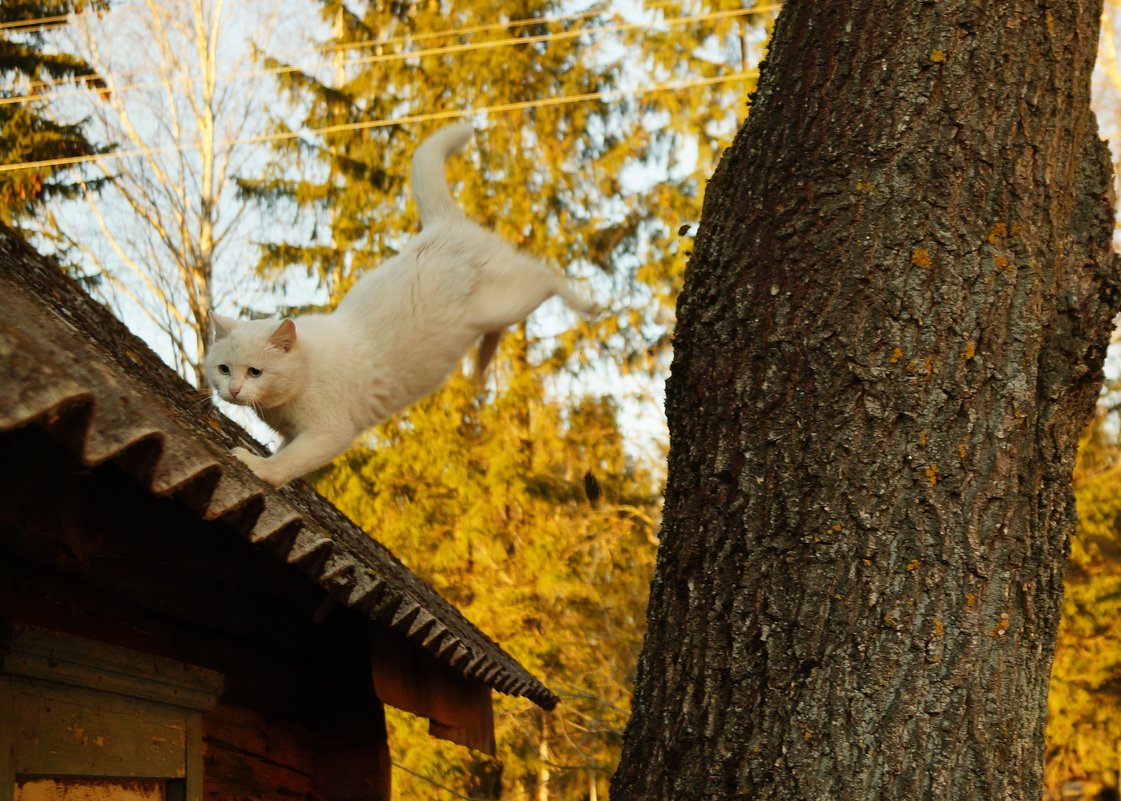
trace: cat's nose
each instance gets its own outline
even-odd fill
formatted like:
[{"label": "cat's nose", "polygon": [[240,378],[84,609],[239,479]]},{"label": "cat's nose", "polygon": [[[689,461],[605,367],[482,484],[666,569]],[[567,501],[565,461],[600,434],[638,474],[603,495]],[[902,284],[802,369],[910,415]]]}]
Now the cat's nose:
[{"label": "cat's nose", "polygon": [[240,392],[240,387],[234,387],[232,385],[229,389],[230,395],[236,398]]}]

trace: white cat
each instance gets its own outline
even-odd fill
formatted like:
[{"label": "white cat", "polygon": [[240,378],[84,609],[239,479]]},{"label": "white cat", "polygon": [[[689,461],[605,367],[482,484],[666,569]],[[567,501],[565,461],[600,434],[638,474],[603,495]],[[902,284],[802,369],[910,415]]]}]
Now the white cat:
[{"label": "white cat", "polygon": [[460,123],[443,128],[420,145],[412,161],[412,189],[424,228],[395,257],[363,276],[331,314],[308,314],[296,319],[241,321],[212,314],[211,341],[204,363],[209,383],[224,401],[251,407],[284,438],[281,447],[267,459],[237,447],[231,452],[264,480],[278,487],[324,464],[347,449],[359,434],[439,388],[476,340],[480,340],[475,370],[480,377],[494,354],[502,330],[522,320],[550,296],[558,295],[573,309],[589,315],[597,308],[554,271],[468,219],[448,193],[444,163],[449,155],[462,149],[473,134],[469,124]]}]

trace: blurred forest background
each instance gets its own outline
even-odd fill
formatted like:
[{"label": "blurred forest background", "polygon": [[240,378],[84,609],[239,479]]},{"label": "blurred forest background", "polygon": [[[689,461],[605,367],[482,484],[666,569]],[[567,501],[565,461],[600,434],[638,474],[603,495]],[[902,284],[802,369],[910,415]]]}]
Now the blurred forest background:
[{"label": "blurred forest background", "polygon": [[[476,142],[448,165],[454,193],[470,216],[578,278],[609,311],[601,320],[581,321],[552,303],[506,337],[484,393],[460,375],[445,390],[373,431],[365,442],[311,478],[314,485],[562,696],[552,715],[505,698],[497,699],[499,761],[430,739],[420,721],[389,710],[396,798],[605,799],[626,718],[656,550],[667,441],[661,413],[661,384],[669,365],[674,309],[708,177],[744,118],[777,4],[676,0],[592,4],[529,0],[499,5],[468,0],[5,0],[0,9],[0,215],[78,276],[189,381],[198,385],[208,309],[249,317],[330,308],[361,273],[384,261],[417,228],[406,179],[415,144],[442,124],[464,115],[476,125]],[[1086,434],[1075,479],[1082,522],[1072,547],[1064,615],[1052,683],[1047,776],[1052,797],[1117,784],[1121,754],[1121,369],[1113,363],[1097,417]],[[1107,0],[1096,85],[1101,130],[1121,142],[1121,0]]]}]

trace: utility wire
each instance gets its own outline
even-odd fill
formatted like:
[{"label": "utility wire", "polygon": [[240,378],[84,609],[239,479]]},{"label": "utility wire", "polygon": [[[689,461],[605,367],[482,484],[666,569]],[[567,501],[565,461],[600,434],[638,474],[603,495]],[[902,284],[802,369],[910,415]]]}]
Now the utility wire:
[{"label": "utility wire", "polygon": [[[503,47],[571,39],[583,36],[623,32],[640,28],[649,27],[651,23],[641,22],[629,22],[590,28],[550,33],[524,37],[511,37],[503,39],[473,42],[388,54],[379,54],[347,60],[344,65],[372,64],[398,60]],[[664,20],[659,23],[671,27],[697,22],[731,18],[762,12],[753,8],[710,12],[702,14],[683,16]]]},{"label": "utility wire", "polygon": [[46,30],[65,26],[71,23],[72,19],[90,16],[98,16],[107,13],[109,9],[91,10],[90,11],[15,20],[0,22],[0,30],[7,30],[13,33],[25,33],[34,30]]},{"label": "utility wire", "polygon": [[[547,17],[534,17],[502,22],[482,24],[441,31],[424,32],[417,34],[410,34],[381,41],[369,40],[334,46],[329,45],[302,52],[326,52],[337,48],[342,49],[353,46],[372,45],[397,40],[402,40],[468,33],[495,28],[510,27],[532,24],[538,22],[545,23],[575,19],[609,13],[611,9],[600,9],[590,11]],[[70,24],[75,20],[90,16],[100,17],[110,11],[135,11],[139,7],[133,4],[107,9],[95,9],[88,11],[21,19],[0,22],[0,30],[42,27],[63,27]],[[641,11],[681,2],[681,0],[659,0],[644,4]]]},{"label": "utility wire", "polygon": [[[444,30],[419,32],[396,36],[381,40],[372,39],[295,51],[287,54],[281,54],[278,58],[289,58],[302,55],[321,53],[328,54],[349,50],[428,40],[434,38],[463,35],[483,31],[507,28],[512,29],[538,24],[548,24],[582,19],[606,13],[602,10],[597,10],[547,17],[532,17],[493,23],[480,24]],[[682,0],[654,0],[643,5],[642,11],[653,10],[680,3]],[[101,77],[96,72],[69,79],[73,81],[86,81],[95,80]],[[32,81],[30,88],[55,85],[53,81]],[[17,24],[29,24],[39,20],[24,20]],[[129,77],[139,74],[134,72],[122,74]],[[134,10],[135,6],[129,6],[125,8]],[[58,19],[55,17],[39,19]]]},{"label": "utility wire", "polygon": [[[502,22],[486,23],[445,30],[428,31],[402,35],[381,40],[371,39],[333,45],[324,45],[309,51],[299,51],[303,53],[314,52],[330,53],[355,49],[362,49],[411,41],[420,41],[447,36],[467,35],[479,32],[503,29],[513,29],[538,24],[551,24],[559,22],[574,21],[597,16],[605,16],[611,14],[612,9],[598,9],[563,15],[524,18]],[[649,11],[680,4],[681,0],[654,0],[644,4],[640,10]]]},{"label": "utility wire", "polygon": [[70,16],[69,14],[64,14],[21,20],[17,20],[0,23],[0,30],[11,30],[18,33],[27,32],[31,30],[39,30],[52,28],[67,24]]},{"label": "utility wire", "polygon": [[[454,53],[572,39],[580,36],[622,32],[647,27],[650,23],[632,22],[522,37],[509,38],[368,56],[347,60],[340,66],[380,63]],[[718,19],[724,19],[764,13],[779,9],[779,4],[745,9],[737,9],[665,19],[660,24],[675,26]],[[88,91],[109,94],[145,89],[163,89],[166,84],[162,81],[148,81],[115,87],[109,86],[91,90],[83,89],[51,95],[53,100],[84,94]],[[547,21],[558,21],[591,15],[591,11],[583,14],[549,18],[533,18],[506,23],[501,23],[423,34],[424,38],[434,38],[489,27],[510,27]],[[287,65],[267,69],[228,74],[222,77],[243,78],[267,75],[281,75],[307,71],[302,68]],[[30,94],[0,99],[0,105],[31,102],[42,99],[42,95]],[[418,40],[418,37],[404,37],[372,43],[382,45],[396,41]],[[79,76],[76,80],[88,81],[102,76],[93,73],[86,76]],[[653,8],[670,4],[677,0],[663,0],[646,8]],[[189,78],[182,78],[172,83],[192,85],[196,82]],[[372,46],[368,41],[354,44],[363,47]]]},{"label": "utility wire", "polygon": [[100,20],[110,12],[135,12],[141,7],[133,3],[123,5],[104,9],[95,9],[67,14],[30,18],[0,22],[0,31],[9,31],[13,33],[28,33],[34,30],[43,31],[69,26],[73,21],[95,16]]},{"label": "utility wire", "polygon": [[[305,136],[329,136],[333,134],[429,121],[460,118],[477,114],[491,114],[630,96],[638,96],[741,81],[756,77],[759,72],[754,69],[727,75],[671,82],[651,86],[610,90],[490,105],[465,109],[424,113],[391,119],[380,119],[338,124],[324,127],[280,132],[232,139],[219,143],[218,147],[227,148],[249,144],[261,144],[292,140]],[[138,149],[0,165],[0,173],[76,164],[126,159],[147,155],[189,151],[197,149],[196,144]]]}]

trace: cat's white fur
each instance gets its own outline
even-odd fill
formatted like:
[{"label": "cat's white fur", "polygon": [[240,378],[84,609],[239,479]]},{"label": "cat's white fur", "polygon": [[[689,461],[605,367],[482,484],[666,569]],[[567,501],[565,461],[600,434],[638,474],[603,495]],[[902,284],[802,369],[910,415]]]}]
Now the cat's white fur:
[{"label": "cat's white fur", "polygon": [[446,183],[444,162],[473,136],[469,124],[460,123],[443,128],[420,145],[413,158],[412,189],[424,228],[398,254],[360,279],[331,314],[306,314],[295,319],[242,321],[212,314],[211,342],[204,362],[211,388],[225,401],[251,407],[284,438],[281,447],[267,459],[237,447],[231,452],[267,482],[279,486],[322,465],[347,449],[359,434],[439,388],[475,342],[480,341],[476,369],[480,376],[492,356],[502,330],[520,321],[552,295],[558,295],[573,309],[590,315],[596,307],[552,269],[469,220],[452,199]]}]

